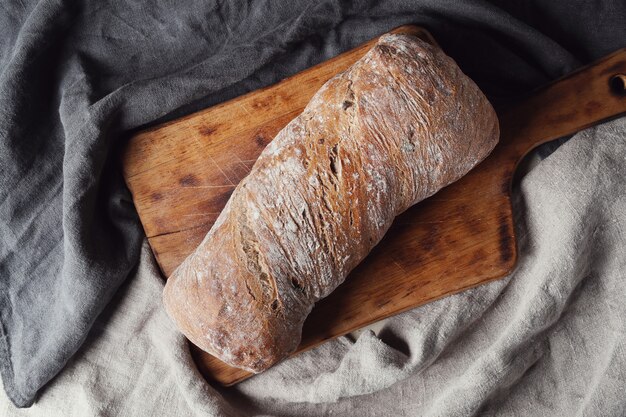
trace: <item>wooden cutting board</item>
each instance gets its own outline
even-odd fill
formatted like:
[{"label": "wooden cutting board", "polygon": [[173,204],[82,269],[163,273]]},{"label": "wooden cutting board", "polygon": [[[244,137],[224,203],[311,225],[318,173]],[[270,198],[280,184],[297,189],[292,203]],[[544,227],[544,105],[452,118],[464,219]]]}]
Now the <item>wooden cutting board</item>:
[{"label": "wooden cutting board", "polygon": [[[505,276],[513,269],[516,259],[516,248],[510,199],[512,174],[521,158],[536,145],[569,134],[626,111],[626,48],[536,92],[515,106],[499,112],[502,133],[500,143],[489,157],[465,177],[399,216],[385,238],[336,291],[317,305],[305,323],[301,351],[374,322],[444,296]],[[311,97],[324,82],[359,59],[373,45],[373,41],[273,85],[174,121],[140,132],[131,138],[123,156],[124,175],[151,246],[162,271],[166,277],[196,248],[212,225],[239,181],[246,176],[259,154],[281,128],[300,113]],[[207,378],[229,385],[251,376],[193,347],[197,366]],[[413,34],[434,44],[429,34],[421,28],[405,26],[392,31]]]}]

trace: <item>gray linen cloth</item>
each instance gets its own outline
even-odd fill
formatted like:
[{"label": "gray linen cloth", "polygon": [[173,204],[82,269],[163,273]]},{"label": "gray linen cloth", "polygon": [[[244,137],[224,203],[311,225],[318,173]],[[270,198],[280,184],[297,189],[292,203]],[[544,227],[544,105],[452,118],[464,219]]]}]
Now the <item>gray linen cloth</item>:
[{"label": "gray linen cloth", "polygon": [[626,117],[577,134],[529,172],[516,190],[515,208],[520,250],[518,266],[509,277],[429,304],[389,319],[375,332],[365,330],[356,341],[344,336],[282,363],[264,373],[228,389],[210,387],[195,370],[185,339],[177,332],[165,314],[160,300],[163,283],[145,243],[138,273],[123,286],[116,300],[97,321],[86,343],[56,379],[42,393],[40,400],[29,410],[17,409],[3,395],[0,400],[0,416],[211,416],[215,415],[334,416],[620,416],[626,415],[626,189]]}]

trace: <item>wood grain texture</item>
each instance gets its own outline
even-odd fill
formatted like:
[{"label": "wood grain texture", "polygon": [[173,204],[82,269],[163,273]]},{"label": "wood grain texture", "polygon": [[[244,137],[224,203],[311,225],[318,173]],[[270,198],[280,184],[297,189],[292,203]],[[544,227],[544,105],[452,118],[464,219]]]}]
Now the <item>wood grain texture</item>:
[{"label": "wood grain texture", "polygon": [[[379,320],[433,300],[507,275],[515,265],[516,251],[510,200],[510,183],[517,163],[530,150],[541,143],[572,133],[605,119],[626,112],[626,99],[613,76],[626,73],[626,51],[622,50],[554,84],[537,91],[517,105],[500,112],[501,141],[489,158],[460,180],[399,216],[383,240],[366,259],[332,295],[318,303],[305,323],[301,351]],[[373,41],[276,84],[172,122],[139,133],[130,140],[123,157],[124,174],[151,246],[164,275],[168,276],[203,239],[238,183],[248,172],[261,151],[280,129],[298,114],[324,82],[356,61],[373,45]],[[200,370],[206,377],[227,385],[246,379],[248,373],[228,366],[197,348],[192,352]],[[434,43],[428,33],[418,27],[406,26],[393,32],[411,33]]]}]

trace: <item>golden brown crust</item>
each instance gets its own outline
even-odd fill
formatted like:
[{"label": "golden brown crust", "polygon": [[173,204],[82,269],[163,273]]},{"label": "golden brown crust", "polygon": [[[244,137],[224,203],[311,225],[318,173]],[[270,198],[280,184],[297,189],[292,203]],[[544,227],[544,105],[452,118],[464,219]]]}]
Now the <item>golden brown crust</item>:
[{"label": "golden brown crust", "polygon": [[200,245],[169,278],[164,293],[166,309],[182,331],[198,346],[231,365],[254,372],[266,369],[295,350],[300,341],[302,325],[315,302],[331,293],[382,238],[397,215],[462,176],[488,155],[498,140],[499,131],[495,111],[473,82],[462,73],[453,61],[437,49],[414,37],[403,35],[385,35],[366,55],[349,69],[328,81],[312,99],[303,112],[283,129],[263,152],[250,173],[238,186],[215,224]]}]

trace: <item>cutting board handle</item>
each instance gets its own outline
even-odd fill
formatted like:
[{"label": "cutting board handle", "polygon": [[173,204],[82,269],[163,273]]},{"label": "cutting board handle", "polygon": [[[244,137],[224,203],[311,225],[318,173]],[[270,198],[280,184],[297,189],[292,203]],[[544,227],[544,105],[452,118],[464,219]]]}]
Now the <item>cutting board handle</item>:
[{"label": "cutting board handle", "polygon": [[511,174],[522,158],[534,148],[543,143],[572,134],[598,123],[626,113],[626,47],[613,53],[588,66],[581,69],[536,91],[527,99],[501,113],[500,123],[507,126],[501,139],[500,152],[505,152],[511,165]]}]

